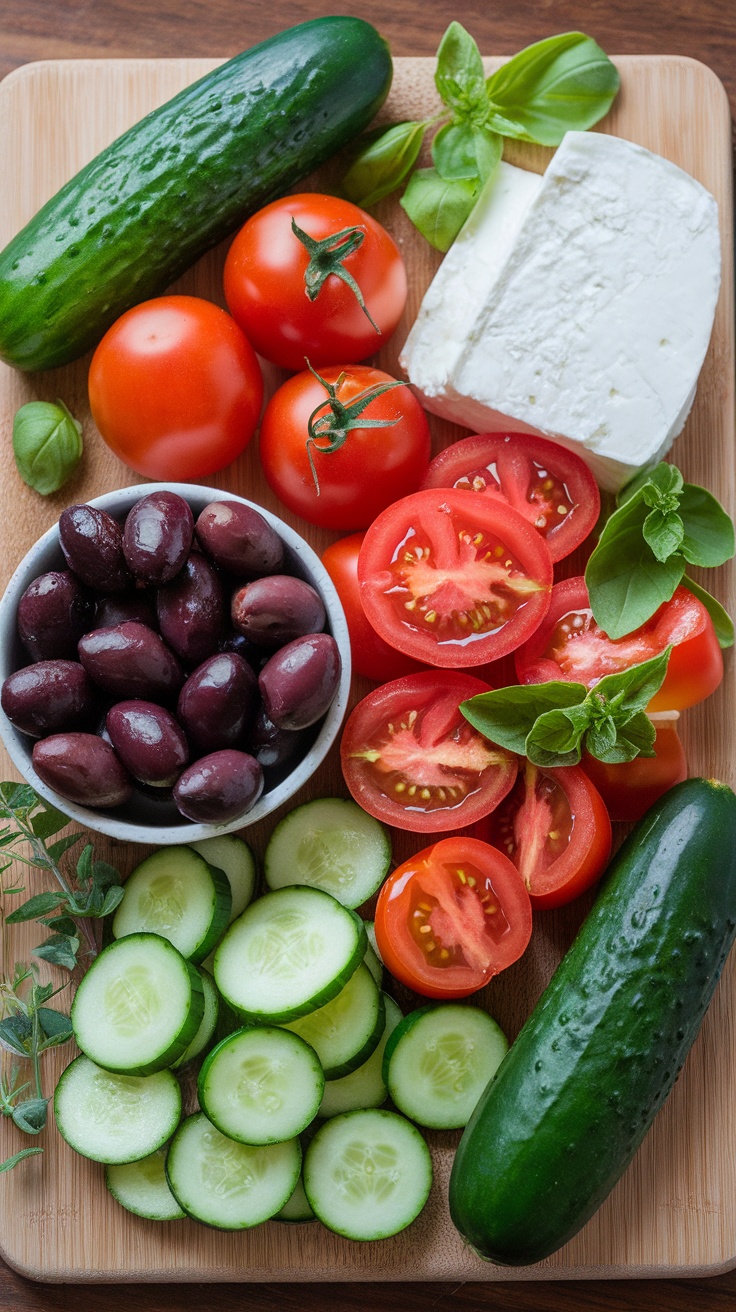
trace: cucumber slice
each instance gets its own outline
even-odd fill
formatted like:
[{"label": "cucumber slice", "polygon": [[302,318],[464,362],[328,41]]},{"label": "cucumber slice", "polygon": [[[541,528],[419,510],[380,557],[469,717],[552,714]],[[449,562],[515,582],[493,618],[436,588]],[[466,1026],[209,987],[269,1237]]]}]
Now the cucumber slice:
[{"label": "cucumber slice", "polygon": [[113,942],[100,953],[80,982],[70,1011],[77,1046],[96,1064],[116,1073],[147,1075],[171,1065],[185,1052],[198,1030],[204,1013],[203,981],[197,970],[164,938],[150,933],[137,933]]},{"label": "cucumber slice", "polygon": [[237,1143],[221,1134],[202,1112],[189,1117],[182,1123],[171,1143],[166,1163],[167,1179],[172,1192],[189,1216],[215,1228],[234,1230],[250,1228],[274,1216],[286,1203],[295,1189],[301,1170],[301,1149],[298,1138],[279,1144],[254,1146]]},{"label": "cucumber slice", "polygon": [[307,887],[291,887],[267,894],[251,904],[227,932],[215,955],[214,972],[217,988],[226,1001],[246,1018],[274,1022],[289,1021],[319,1008],[338,994],[363,960],[367,940],[362,921],[325,892]]},{"label": "cucumber slice", "polygon": [[432,1164],[428,1148],[417,1128],[397,1113],[381,1110],[347,1112],[327,1122],[317,1132],[306,1153],[303,1176],[306,1196],[317,1217],[330,1229],[346,1238],[365,1241],[387,1238],[406,1228],[420,1213],[428,1198],[432,1183]]},{"label": "cucumber slice", "polygon": [[363,1065],[345,1077],[327,1082],[318,1115],[322,1118],[330,1118],[341,1113],[362,1109],[368,1109],[380,1106],[388,1096],[388,1090],[382,1076],[383,1055],[389,1037],[403,1017],[399,1007],[389,995],[383,993],[386,1021],[383,1034],[375,1051]]},{"label": "cucumber slice", "polygon": [[233,833],[191,843],[190,846],[212,866],[222,870],[230,884],[232,903],[228,924],[239,917],[252,900],[256,884],[257,870],[255,856],[246,842]]},{"label": "cucumber slice", "polygon": [[243,1028],[221,1041],[205,1060],[198,1079],[198,1095],[201,1108],[213,1124],[225,1135],[241,1143],[260,1145],[285,1142],[301,1133],[316,1115],[324,1090],[325,1078],[316,1053],[303,1039],[283,1029],[272,1027]]},{"label": "cucumber slice", "polygon": [[190,847],[175,846],[160,849],[138,865],[126,880],[123,897],[113,919],[112,934],[117,939],[139,932],[155,933],[169,940],[183,956],[197,964],[203,961],[220,939],[228,924],[232,900],[229,882],[221,870],[209,865],[206,860]]},{"label": "cucumber slice", "polygon": [[383,983],[383,964],[376,947],[375,932],[374,922],[366,920],[364,923],[368,940],[368,944],[364,958],[364,963],[370,971],[376,983],[380,989]]},{"label": "cucumber slice", "polygon": [[406,1017],[389,1038],[383,1058],[383,1076],[392,1099],[398,1109],[422,1126],[441,1129],[461,1128],[466,1125],[482,1093],[495,1074],[508,1049],[508,1041],[498,1025],[484,1010],[468,1004],[439,1003],[414,1011]]},{"label": "cucumber slice", "polygon": [[165,1173],[166,1148],[161,1148],[139,1161],[107,1166],[105,1172],[106,1186],[117,1202],[127,1210],[146,1219],[165,1221],[181,1219],[187,1216],[170,1191]]},{"label": "cucumber slice", "polygon": [[316,1220],[315,1214],[306,1196],[302,1179],[300,1175],[293,1193],[282,1209],[272,1218],[277,1221],[290,1223],[307,1222]]},{"label": "cucumber slice", "polygon": [[297,1020],[289,1022],[285,1028],[300,1036],[314,1049],[324,1070],[326,1081],[347,1075],[365,1062],[377,1046],[385,1027],[385,1010],[381,993],[366,965],[361,964],[338,995],[322,1007]]},{"label": "cucumber slice", "polygon": [[209,1044],[216,1030],[219,1016],[219,997],[211,975],[200,966],[199,973],[202,982],[204,999],[204,1008],[201,1022],[194,1037],[185,1051],[172,1065],[171,1069],[178,1069],[199,1055]]},{"label": "cucumber slice", "polygon": [[349,910],[358,907],[375,893],[387,875],[391,860],[391,844],[388,831],[353,800],[326,798],[308,802],[291,811],[276,827],[267,846],[264,859],[265,881],[272,890],[294,885],[304,885],[320,889],[330,894]]},{"label": "cucumber slice", "polygon": [[68,1144],[81,1155],[102,1163],[117,1164],[141,1160],[162,1147],[174,1132],[181,1116],[181,1092],[176,1078],[168,1071],[145,1077],[114,1074],[101,1068],[83,1055],[76,1058],[61,1074],[54,1096],[54,1109],[57,1128]]}]

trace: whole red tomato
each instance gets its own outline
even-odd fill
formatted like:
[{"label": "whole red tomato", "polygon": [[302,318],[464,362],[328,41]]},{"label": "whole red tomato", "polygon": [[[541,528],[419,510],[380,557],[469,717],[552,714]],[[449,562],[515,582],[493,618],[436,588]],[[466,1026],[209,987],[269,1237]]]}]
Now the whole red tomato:
[{"label": "whole red tomato", "polygon": [[337,361],[359,362],[379,349],[395,331],[406,303],[407,285],[403,261],[395,242],[377,221],[352,203],[330,196],[309,193],[289,196],[271,203],[250,218],[234,239],[225,264],[224,287],[228,307],[258,352],[267,359],[290,370],[303,370],[306,357],[315,368]]},{"label": "whole red tomato", "polygon": [[336,541],[323,552],[322,561],[334,584],[345,612],[349,632],[353,671],[357,674],[379,683],[399,678],[422,669],[420,664],[389,646],[378,634],[366,618],[360,598],[360,588],[357,571],[358,557],[365,534],[357,533]]},{"label": "whole red tomato", "polygon": [[126,465],[151,479],[196,481],[229,465],[246,447],[256,427],[263,399],[263,381],[256,355],[240,328],[225,311],[208,301],[188,296],[164,296],[133,307],[114,323],[99,343],[91,362],[88,384],[92,415],[104,440]]},{"label": "whole red tomato", "polygon": [[[311,523],[333,529],[365,529],[384,508],[416,489],[429,468],[430,432],[424,412],[410,389],[376,368],[358,365],[326,368],[321,378],[308,370],[289,378],[270,399],[263,416],[260,433],[260,456],[267,481],[285,506]],[[363,409],[363,402],[372,391],[374,396]]]}]

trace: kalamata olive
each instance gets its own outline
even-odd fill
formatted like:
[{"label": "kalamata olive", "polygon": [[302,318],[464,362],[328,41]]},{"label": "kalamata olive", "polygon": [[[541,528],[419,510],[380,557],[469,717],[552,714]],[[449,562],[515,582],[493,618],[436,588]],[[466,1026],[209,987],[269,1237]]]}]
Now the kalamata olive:
[{"label": "kalamata olive", "polygon": [[324,627],[326,616],[324,604],[315,589],[301,579],[286,575],[277,575],[252,581],[239,589],[232,596],[231,617],[234,627],[256,644],[270,650],[276,650],[297,637],[320,632]]},{"label": "kalamata olive", "polygon": [[263,777],[261,767],[253,757],[237,750],[227,749],[202,757],[183,772],[174,788],[174,799],[180,812],[190,820],[206,823],[224,823],[246,813],[253,807],[263,790]]},{"label": "kalamata olive", "polygon": [[196,666],[217,651],[224,627],[225,607],[222,585],[216,570],[201,553],[192,552],[178,577],[164,588],[159,589],[157,596],[158,621],[163,638],[187,666]]},{"label": "kalamata olive", "polygon": [[241,633],[233,631],[222,637],[220,644],[220,651],[227,652],[233,652],[244,658],[257,674],[269,658],[269,653],[262,648],[257,647]]},{"label": "kalamata olive", "polygon": [[62,550],[69,567],[84,584],[98,592],[110,593],[120,591],[132,585],[132,579],[123,554],[123,534],[120,525],[105,511],[87,504],[79,504],[64,509],[59,520],[59,534]]},{"label": "kalamata olive", "polygon": [[260,673],[259,684],[266,714],[277,727],[290,730],[303,729],[314,723],[326,712],[334,698],[339,684],[341,668],[340,654],[334,638],[327,634],[320,633],[295,639],[273,655]]},{"label": "kalamata olive", "polygon": [[68,800],[89,807],[116,807],[127,801],[132,794],[132,784],[129,776],[112,747],[95,735],[87,733],[63,733],[51,736],[34,745],[32,756],[33,767],[44,783]]},{"label": "kalamata olive", "polygon": [[25,734],[37,738],[67,730],[81,729],[87,726],[95,715],[96,699],[94,687],[83,667],[76,661],[51,660],[37,662],[13,673],[3,683],[1,697],[2,708],[13,725]]},{"label": "kalamata olive", "polygon": [[108,713],[105,725],[112,744],[123,763],[133,776],[143,783],[155,786],[172,786],[189,760],[189,752],[184,732],[171,713],[156,704],[141,700],[129,700],[117,703]]},{"label": "kalamata olive", "polygon": [[135,697],[150,701],[169,703],[174,699],[184,680],[183,672],[176,658],[158,635],[146,626],[135,621],[128,621],[116,626],[98,629],[86,634],[79,642],[79,659],[94,682],[117,698]]},{"label": "kalamata olive", "polygon": [[194,528],[192,512],[186,501],[174,492],[158,491],[144,497],[133,506],[126,519],[123,535],[123,549],[128,566],[135,576],[147,583],[158,585],[172,580],[182,567],[191,548]]},{"label": "kalamata olive", "polygon": [[229,747],[240,746],[252,719],[258,699],[257,679],[252,669],[243,658],[233,653],[219,653],[202,663],[187,680],[179,695],[177,715],[193,745],[202,752],[210,753]]},{"label": "kalamata olive", "polygon": [[145,589],[141,589],[102,598],[98,601],[94,621],[94,628],[112,627],[131,620],[141,623],[152,629],[158,629],[158,623],[154,593]]},{"label": "kalamata olive", "polygon": [[78,640],[92,627],[94,607],[91,599],[71,572],[57,571],[44,574],[35,579],[24,592],[18,605],[17,622],[20,637],[34,661],[54,659],[76,659]]},{"label": "kalamata olive", "polygon": [[248,737],[248,747],[265,772],[279,770],[296,761],[306,750],[307,736],[304,732],[281,729],[270,720],[261,705]]},{"label": "kalamata olive", "polygon": [[256,578],[277,573],[282,570],[284,562],[284,546],[278,535],[258,512],[249,507],[233,501],[211,502],[201,513],[196,524],[197,536],[204,550],[219,567],[245,578]]}]

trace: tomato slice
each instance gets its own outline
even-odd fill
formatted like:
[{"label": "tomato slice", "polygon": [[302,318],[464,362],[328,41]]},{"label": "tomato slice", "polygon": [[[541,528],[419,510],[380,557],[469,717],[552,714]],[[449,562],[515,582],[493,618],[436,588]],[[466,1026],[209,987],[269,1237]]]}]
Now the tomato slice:
[{"label": "tomato slice", "polygon": [[528,891],[533,909],[545,909],[564,905],[580,895],[601,877],[610,855],[612,836],[611,823],[604,801],[586,773],[580,767],[540,768],[527,761],[513,788],[496,810],[481,823],[487,840],[505,853],[517,868]]},{"label": "tomato slice", "polygon": [[474,666],[496,659],[515,649],[533,633],[548,610],[552,580],[552,561],[545,541],[524,518],[504,502],[453,489],[422,491],[403,498],[378,516],[366,533],[358,564],[362,604],[370,623],[390,645],[419,660],[438,666],[456,668]]},{"label": "tomato slice", "polygon": [[604,801],[613,821],[636,821],[669,789],[687,778],[688,773],[686,757],[678,732],[679,712],[657,712],[650,717],[655,725],[654,757],[639,756],[629,763],[609,765],[586,754],[582,762],[582,768],[595,785]]},{"label": "tomato slice", "polygon": [[448,487],[475,492],[512,506],[545,539],[553,562],[561,560],[581,544],[595,526],[600,512],[600,494],[593,474],[578,455],[555,442],[531,434],[498,432],[473,435],[449,445],[431,463],[421,489]]},{"label": "tomato slice", "polygon": [[669,645],[673,646],[665,682],[648,706],[649,711],[685,709],[702,701],[717,688],[723,678],[723,659],[711,619],[702,603],[684,587],[678,587],[669,602],[664,603],[646,623],[624,638],[613,640],[596,624],[591,611],[584,578],[580,576],[555,584],[548,613],[535,633],[516,654],[516,667],[520,683],[539,683],[555,679],[580,683],[590,688],[606,675],[623,671],[656,655]]},{"label": "tomato slice", "polygon": [[463,997],[477,991],[522,955],[531,937],[532,919],[529,895],[512,862],[499,851],[478,839],[460,836],[443,839],[400,865],[383,885],[376,908],[375,931],[381,957],[395,978],[424,996],[447,999]]},{"label": "tomato slice", "polygon": [[343,774],[351,794],[364,809],[380,820],[414,832],[436,832],[470,825],[494,809],[512,786],[519,768],[516,756],[487,742],[463,717],[458,706],[463,700],[489,690],[488,685],[470,675],[429,671],[398,679],[372,691],[353,710],[344,729],[341,748]]}]

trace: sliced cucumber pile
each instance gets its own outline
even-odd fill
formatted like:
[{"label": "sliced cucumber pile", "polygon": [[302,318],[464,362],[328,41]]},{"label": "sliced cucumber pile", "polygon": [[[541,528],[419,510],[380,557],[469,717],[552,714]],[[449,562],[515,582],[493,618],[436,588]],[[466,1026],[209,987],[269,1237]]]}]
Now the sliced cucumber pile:
[{"label": "sliced cucumber pile", "polygon": [[183,1219],[186,1214],[174,1197],[169,1188],[165,1173],[166,1149],[160,1148],[148,1156],[134,1162],[108,1165],[105,1172],[105,1179],[108,1190],[119,1204],[127,1210],[143,1218],[161,1221]]},{"label": "sliced cucumber pile", "polygon": [[487,1085],[495,1074],[508,1049],[508,1041],[498,1025],[487,1013],[472,1005],[440,1003],[411,1012],[393,1032],[388,1040],[383,1060],[383,1076],[392,1100],[399,1110],[422,1126],[442,1129],[461,1128],[466,1125]]},{"label": "sliced cucumber pile", "polygon": [[211,864],[190,846],[175,846],[159,850],[141,862],[126,880],[123,897],[112,922],[113,936],[117,939],[140,932],[154,933],[169,940],[183,956],[197,964],[203,961],[219,941],[229,922],[232,904],[231,886],[224,872]]},{"label": "sliced cucumber pile", "polygon": [[198,1082],[199,1103],[208,1118],[222,1133],[239,1142],[254,1145],[278,1143],[296,1137],[311,1123],[318,1111],[325,1085],[325,1076],[315,1051],[301,1038],[285,1029],[264,1026],[240,1030],[222,1040],[206,1059],[201,1069]]},{"label": "sliced cucumber pile", "polygon": [[178,1069],[201,1054],[211,1041],[216,1031],[220,1009],[220,1000],[211,975],[201,967],[199,973],[203,987],[204,1001],[204,1009],[199,1028],[184,1053],[172,1063],[172,1069]]},{"label": "sliced cucumber pile", "polygon": [[382,1074],[384,1052],[389,1037],[402,1020],[402,1014],[397,1004],[388,994],[383,994],[385,1013],[385,1027],[378,1045],[366,1062],[346,1077],[327,1081],[319,1113],[320,1118],[329,1118],[345,1112],[378,1107],[386,1101],[389,1093]]},{"label": "sliced cucumber pile", "polygon": [[267,884],[272,891],[296,884],[324,890],[349,909],[354,909],[374,895],[387,875],[391,860],[391,845],[388,831],[352,800],[325,798],[308,802],[289,813],[277,826],[267,846],[264,861],[264,871]]},{"label": "sliced cucumber pile", "polygon": [[175,1077],[168,1070],[146,1077],[118,1075],[97,1066],[87,1057],[81,1054],[62,1073],[55,1092],[54,1107],[57,1128],[67,1143],[81,1155],[102,1163],[117,1164],[138,1161],[156,1151],[170,1138],[179,1121],[181,1113],[181,1092]]},{"label": "sliced cucumber pile", "polygon": [[376,1048],[385,1028],[385,1010],[382,996],[366,964],[361,964],[338,995],[324,1006],[299,1019],[287,1023],[286,1027],[306,1041],[316,1052],[328,1081],[347,1075],[362,1065]]},{"label": "sliced cucumber pile", "polygon": [[232,902],[229,923],[239,917],[252,900],[256,886],[257,870],[255,856],[246,842],[236,835],[229,834],[194,842],[190,845],[210,866],[220,869],[225,875],[230,885]]}]

